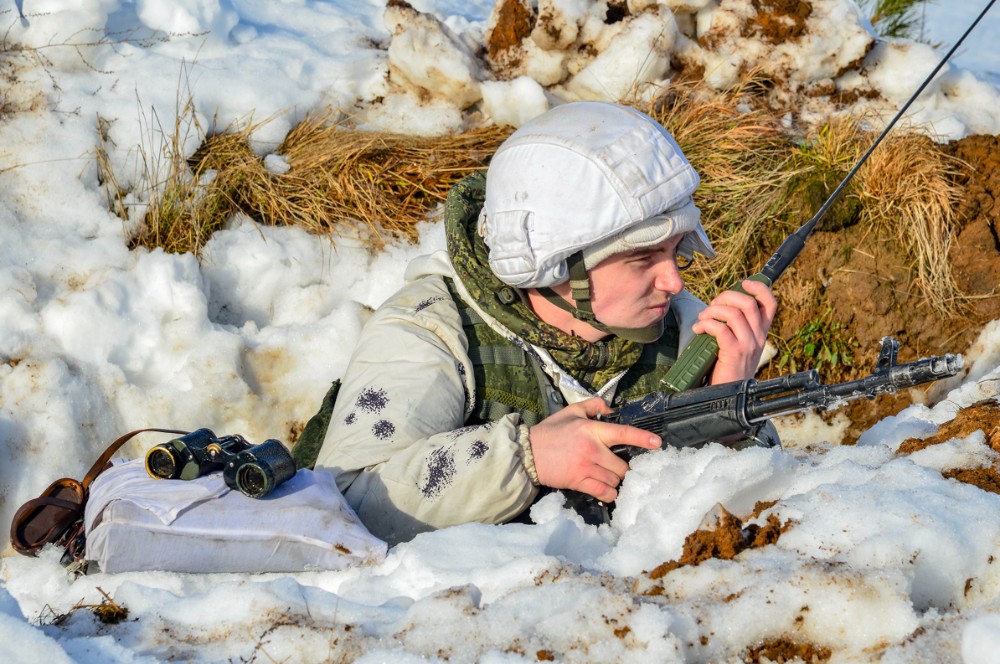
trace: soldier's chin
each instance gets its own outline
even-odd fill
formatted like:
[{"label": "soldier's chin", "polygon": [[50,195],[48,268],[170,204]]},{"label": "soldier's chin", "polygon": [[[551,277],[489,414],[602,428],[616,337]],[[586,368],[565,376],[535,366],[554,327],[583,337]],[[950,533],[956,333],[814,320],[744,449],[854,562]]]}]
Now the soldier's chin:
[{"label": "soldier's chin", "polygon": [[662,319],[666,314],[669,307],[669,303],[663,305],[651,307],[646,310],[651,314],[652,318],[649,322],[649,324],[657,321]]}]

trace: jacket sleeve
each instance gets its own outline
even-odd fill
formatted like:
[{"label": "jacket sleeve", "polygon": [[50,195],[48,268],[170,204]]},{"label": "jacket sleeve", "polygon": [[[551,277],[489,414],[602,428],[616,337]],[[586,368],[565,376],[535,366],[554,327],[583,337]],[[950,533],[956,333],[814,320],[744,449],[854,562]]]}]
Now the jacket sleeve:
[{"label": "jacket sleeve", "polygon": [[350,361],[316,465],[333,473],[341,491],[372,533],[392,544],[410,539],[420,532],[468,522],[498,523],[511,519],[530,505],[537,493],[527,429],[516,413],[481,426],[463,426],[474,399],[474,380],[464,332],[455,306],[442,282],[436,296],[427,297],[427,289],[404,289],[383,306],[369,319]]}]

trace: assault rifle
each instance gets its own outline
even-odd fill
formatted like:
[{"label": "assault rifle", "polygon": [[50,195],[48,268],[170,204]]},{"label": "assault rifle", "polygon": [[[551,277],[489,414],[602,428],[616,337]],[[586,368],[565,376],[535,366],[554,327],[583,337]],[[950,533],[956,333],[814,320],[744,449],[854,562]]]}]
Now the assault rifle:
[{"label": "assault rifle", "polygon": [[[872,398],[956,375],[963,367],[962,355],[947,354],[941,357],[935,356],[904,364],[897,364],[899,343],[894,337],[885,337],[872,374],[856,380],[827,385],[820,384],[817,370],[809,370],[762,381],[752,379],[691,389],[681,392],[656,392],[625,405],[600,419],[610,422],[635,426],[660,435],[664,447],[697,447],[713,442],[742,449],[759,443],[746,435],[770,418],[813,409],[833,409],[859,397]],[[567,504],[592,524],[608,523],[610,514],[608,507],[586,494],[567,491]],[[627,461],[648,450],[629,446],[615,446],[610,449]]]}]

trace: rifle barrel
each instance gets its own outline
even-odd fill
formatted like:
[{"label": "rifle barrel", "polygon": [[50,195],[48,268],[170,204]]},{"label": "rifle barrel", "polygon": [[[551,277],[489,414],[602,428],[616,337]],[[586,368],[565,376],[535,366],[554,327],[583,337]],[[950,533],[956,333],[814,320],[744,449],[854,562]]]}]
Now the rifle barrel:
[{"label": "rifle barrel", "polygon": [[962,368],[963,363],[961,355],[947,354],[941,357],[935,356],[900,365],[894,365],[877,370],[873,374],[856,380],[830,385],[822,385],[765,399],[748,401],[746,420],[756,422],[813,408],[828,409],[837,407],[844,402],[863,397],[872,399],[881,394],[889,394],[904,389],[956,375]]}]

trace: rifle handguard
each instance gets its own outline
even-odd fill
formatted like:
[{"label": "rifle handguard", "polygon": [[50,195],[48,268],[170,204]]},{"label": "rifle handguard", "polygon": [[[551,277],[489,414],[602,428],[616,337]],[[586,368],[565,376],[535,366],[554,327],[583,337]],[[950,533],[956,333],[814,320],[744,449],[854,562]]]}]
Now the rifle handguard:
[{"label": "rifle handguard", "polygon": [[[868,399],[956,375],[963,367],[962,355],[947,354],[941,357],[935,356],[897,365],[899,342],[892,337],[885,337],[873,373],[860,379],[828,385],[820,383],[815,369],[761,381],[750,379],[674,392],[660,391],[626,404],[603,418],[607,421],[634,426],[653,432],[662,437],[664,446],[687,447],[722,441],[748,431],[752,425],[779,416],[816,408],[827,409],[836,408],[851,400],[864,397]],[[630,447],[629,456],[638,452]],[[617,454],[622,450],[612,447]]]}]

